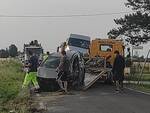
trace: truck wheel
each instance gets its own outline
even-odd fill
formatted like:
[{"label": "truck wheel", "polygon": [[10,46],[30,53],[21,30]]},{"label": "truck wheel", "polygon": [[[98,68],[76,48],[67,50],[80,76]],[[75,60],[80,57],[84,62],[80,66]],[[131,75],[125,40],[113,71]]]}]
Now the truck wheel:
[{"label": "truck wheel", "polygon": [[106,84],[112,85],[113,83],[114,82],[110,79],[106,79],[105,81],[105,85]]},{"label": "truck wheel", "polygon": [[107,72],[107,79],[105,81],[106,84],[112,85],[113,83],[113,77],[112,72]]}]

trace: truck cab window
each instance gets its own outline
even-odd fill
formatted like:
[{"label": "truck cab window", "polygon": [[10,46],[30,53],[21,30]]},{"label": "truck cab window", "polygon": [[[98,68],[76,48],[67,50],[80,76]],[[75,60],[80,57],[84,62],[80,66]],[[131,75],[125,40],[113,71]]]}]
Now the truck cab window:
[{"label": "truck cab window", "polygon": [[111,52],[112,50],[112,45],[100,45],[100,51],[107,52]]}]

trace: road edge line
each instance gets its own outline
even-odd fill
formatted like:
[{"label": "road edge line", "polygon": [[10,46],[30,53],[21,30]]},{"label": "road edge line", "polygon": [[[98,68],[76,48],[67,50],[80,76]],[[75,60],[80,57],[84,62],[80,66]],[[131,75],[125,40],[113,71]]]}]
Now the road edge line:
[{"label": "road edge line", "polygon": [[150,97],[150,93],[148,93],[141,91],[131,88],[125,87],[126,89],[140,93],[147,95],[149,95]]}]

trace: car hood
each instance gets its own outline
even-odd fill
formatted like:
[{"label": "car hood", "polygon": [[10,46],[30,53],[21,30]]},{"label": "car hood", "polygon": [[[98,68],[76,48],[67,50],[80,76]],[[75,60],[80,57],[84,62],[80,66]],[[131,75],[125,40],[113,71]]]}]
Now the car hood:
[{"label": "car hood", "polygon": [[38,73],[37,76],[41,78],[57,78],[57,74],[56,69],[47,68],[43,67],[41,67],[38,69]]}]

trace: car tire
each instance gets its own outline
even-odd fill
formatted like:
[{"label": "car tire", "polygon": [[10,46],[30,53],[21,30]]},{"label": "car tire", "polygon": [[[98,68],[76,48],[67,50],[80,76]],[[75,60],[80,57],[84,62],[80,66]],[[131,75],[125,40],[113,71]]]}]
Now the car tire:
[{"label": "car tire", "polygon": [[78,90],[82,89],[81,88],[81,82],[82,80],[80,76],[80,69],[79,65],[78,58],[76,58],[73,64],[73,85],[72,83],[73,89]]},{"label": "car tire", "polygon": [[85,69],[82,74],[81,86],[83,87],[85,84],[84,85],[85,75]]}]

